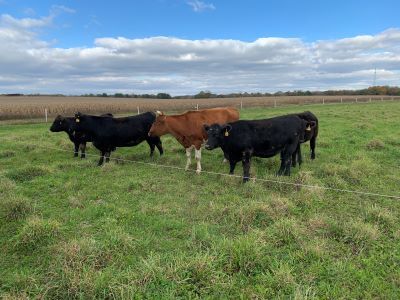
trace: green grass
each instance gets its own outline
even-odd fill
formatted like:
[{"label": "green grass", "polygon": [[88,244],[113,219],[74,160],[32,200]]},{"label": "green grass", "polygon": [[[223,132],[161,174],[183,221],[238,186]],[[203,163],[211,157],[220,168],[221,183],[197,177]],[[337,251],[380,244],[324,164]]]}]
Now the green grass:
[{"label": "green grass", "polygon": [[[189,172],[126,162],[112,162],[102,167],[96,167],[97,158],[91,157],[85,160],[73,158],[72,145],[65,134],[49,133],[49,124],[25,124],[21,125],[1,125],[0,134],[0,297],[13,299],[30,298],[71,299],[116,298],[120,299],[167,298],[291,298],[296,299],[325,298],[367,298],[398,299],[400,295],[400,200],[314,189],[306,189],[257,181],[243,184],[239,178]],[[400,196],[400,103],[383,103],[301,106],[273,109],[247,109],[241,112],[241,119],[254,119],[307,110],[313,111],[320,118],[320,136],[317,142],[317,160],[310,161],[308,144],[303,146],[304,163],[300,170],[295,168],[290,178],[278,178],[286,181],[344,189],[359,190]],[[118,149],[112,156],[185,168],[186,159],[183,149],[171,136],[163,139],[165,157],[148,158],[149,150],[145,143],[133,148]],[[273,179],[279,165],[279,156],[269,159],[253,158],[251,174],[258,178]],[[228,173],[228,165],[222,163],[223,158],[221,150],[203,151],[202,170]],[[70,151],[46,150],[36,145]],[[234,174],[241,175],[243,170],[239,164]],[[92,146],[88,153],[98,154]]]}]

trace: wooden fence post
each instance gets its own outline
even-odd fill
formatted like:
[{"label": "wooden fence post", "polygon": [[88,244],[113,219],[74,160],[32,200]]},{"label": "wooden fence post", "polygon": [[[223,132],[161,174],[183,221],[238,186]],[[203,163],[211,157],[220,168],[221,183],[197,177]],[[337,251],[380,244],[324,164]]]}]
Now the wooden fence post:
[{"label": "wooden fence post", "polygon": [[278,107],[277,106],[277,103],[275,98],[274,100],[274,108]]},{"label": "wooden fence post", "polygon": [[138,105],[137,108],[137,114],[140,114],[140,110]]},{"label": "wooden fence post", "polygon": [[48,120],[48,111],[46,107],[45,109],[45,121],[47,124]]}]

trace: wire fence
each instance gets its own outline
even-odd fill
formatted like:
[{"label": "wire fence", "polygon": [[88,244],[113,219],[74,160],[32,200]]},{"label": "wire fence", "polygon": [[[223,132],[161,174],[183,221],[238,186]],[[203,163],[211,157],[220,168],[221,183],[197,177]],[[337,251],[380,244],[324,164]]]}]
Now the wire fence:
[{"label": "wire fence", "polygon": [[[279,180],[262,178],[250,177],[250,181],[259,182],[279,184],[280,185],[292,186],[298,189],[300,188],[315,189],[331,191],[339,192],[343,193],[356,194],[366,196],[370,196],[394,199],[400,200],[400,195],[390,195],[386,194],[367,191],[344,189],[329,187],[325,186],[315,185],[300,183],[291,182]],[[147,165],[156,168],[165,168],[189,172],[197,172],[191,169],[187,170],[184,168],[177,166],[160,164],[121,158],[111,157],[108,159],[115,161],[131,163],[136,164]],[[72,151],[63,149],[43,146],[41,145],[33,144],[18,143],[21,145],[32,147],[32,146],[43,149],[47,150],[72,153],[70,152]],[[242,176],[210,171],[206,171],[202,170],[201,173],[204,174],[216,176],[222,176],[232,178],[243,178]],[[99,155],[87,153],[85,155],[98,158],[102,157]]]}]

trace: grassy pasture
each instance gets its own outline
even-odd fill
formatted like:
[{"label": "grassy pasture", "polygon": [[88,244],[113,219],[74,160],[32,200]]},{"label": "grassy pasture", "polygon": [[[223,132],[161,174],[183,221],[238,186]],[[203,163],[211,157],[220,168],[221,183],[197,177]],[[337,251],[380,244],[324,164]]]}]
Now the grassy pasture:
[{"label": "grassy pasture", "polygon": [[[322,190],[302,189],[258,181],[241,184],[241,179],[209,174],[196,175],[192,172],[154,167],[148,165],[114,161],[102,167],[96,167],[97,158],[77,159],[72,158],[72,145],[64,133],[49,133],[49,124],[0,125],[0,297],[15,299],[31,298],[68,299],[116,298],[120,299],[145,298],[254,298],[291,298],[298,299],[321,298],[367,298],[398,299],[400,295],[400,200]],[[286,181],[395,195],[400,195],[400,102],[293,106],[278,108],[249,108],[241,112],[241,119],[254,119],[307,110],[313,111],[320,119],[320,136],[317,142],[317,160],[309,161],[308,144],[303,146],[304,163],[300,170],[295,168],[290,178],[278,178]],[[166,136],[163,140],[166,156],[150,159],[148,146],[144,143],[134,148],[117,149],[111,156],[145,162],[184,167],[186,160],[183,149],[172,137]],[[279,157],[252,160],[251,174],[255,177],[273,179],[279,164]],[[203,151],[203,170],[228,173],[229,166],[223,163],[221,150]],[[44,150],[34,144],[68,151]],[[242,169],[239,163],[235,174],[242,175]],[[91,146],[88,153],[98,154]]]},{"label": "grassy pasture", "polygon": [[227,98],[201,99],[174,99],[170,100],[164,99],[117,98],[103,97],[47,96],[0,96],[0,120],[25,120],[44,119],[46,108],[50,118],[59,115],[72,115],[77,111],[81,111],[93,114],[101,114],[109,112],[116,114],[127,114],[137,113],[138,106],[140,112],[157,110],[176,111],[190,110],[195,109],[199,104],[199,108],[206,108],[222,106],[234,106],[239,108],[242,102],[243,108],[258,107],[269,107],[296,104],[308,104],[325,102],[326,103],[336,103],[341,101],[347,103],[358,101],[361,102],[367,102],[371,99],[376,101],[393,99],[400,100],[399,96],[368,96],[291,96],[269,97]]}]

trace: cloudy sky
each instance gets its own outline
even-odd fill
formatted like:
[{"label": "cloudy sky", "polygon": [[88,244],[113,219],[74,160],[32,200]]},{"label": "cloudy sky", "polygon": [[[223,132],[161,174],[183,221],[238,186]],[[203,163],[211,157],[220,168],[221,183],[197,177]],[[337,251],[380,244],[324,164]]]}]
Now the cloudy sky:
[{"label": "cloudy sky", "polygon": [[36,1],[0,0],[0,93],[57,93],[72,94],[95,93],[148,93],[167,92],[175,95],[196,93],[202,90],[209,90],[217,93],[242,92],[274,92],[280,90],[297,90],[354,89],[367,87],[373,84],[375,68],[377,75],[376,83],[380,85],[400,85],[400,1],[394,0],[367,1],[273,0],[269,1],[257,0],[238,1],[224,0],[186,0],[100,1],[61,0],[57,2],[44,0]]}]

